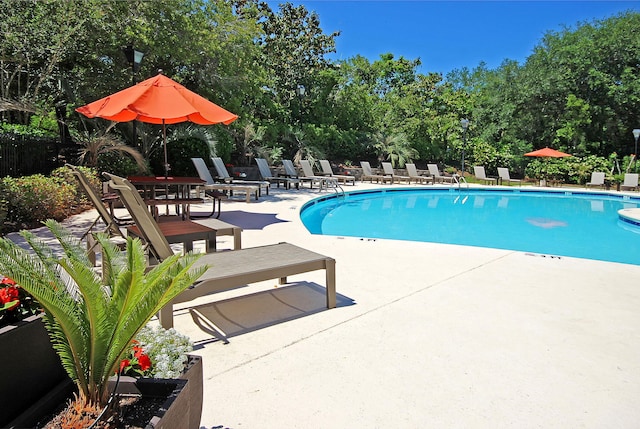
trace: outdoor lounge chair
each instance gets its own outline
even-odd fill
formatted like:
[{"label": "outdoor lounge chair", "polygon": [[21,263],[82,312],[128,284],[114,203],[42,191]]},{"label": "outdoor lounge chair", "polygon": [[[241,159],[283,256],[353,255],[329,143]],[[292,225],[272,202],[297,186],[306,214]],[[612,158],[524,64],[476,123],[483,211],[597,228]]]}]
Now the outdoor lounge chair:
[{"label": "outdoor lounge chair", "polygon": [[638,190],[639,174],[635,173],[626,173],[624,176],[624,181],[620,186],[620,190]]},{"label": "outdoor lounge chair", "polygon": [[[234,236],[234,250],[240,249],[242,228],[232,224],[215,219],[208,220],[206,226],[189,220],[181,220],[176,216],[172,217],[163,217],[164,221],[157,223],[159,232],[164,236],[168,243],[183,243],[185,253],[193,250],[193,241],[205,240],[205,249],[206,253],[217,250],[216,237],[220,235]],[[130,192],[129,199],[123,197],[121,190],[115,189],[123,204],[129,212],[135,224],[126,228],[127,234],[140,238],[148,244],[150,239],[144,234],[143,225],[149,217],[156,220],[147,209],[147,204],[142,198],[136,188],[126,179],[107,173],[102,174],[111,181],[110,183],[117,183],[121,186],[127,186]]]},{"label": "outdoor lounge chair", "polygon": [[406,163],[405,165],[409,178],[417,183],[421,184],[425,184],[434,183],[434,180],[432,176],[428,176],[420,175],[414,163]]},{"label": "outdoor lounge chair", "polygon": [[399,175],[395,174],[395,172],[392,166],[391,162],[382,162],[381,164],[383,168],[384,173],[386,176],[390,176],[392,178],[391,183],[403,181],[404,181],[410,184],[412,179],[408,176]]},{"label": "outdoor lounge chair", "polygon": [[298,177],[300,180],[309,181],[312,187],[313,182],[319,183],[321,191],[324,188],[336,188],[338,185],[338,179],[331,176],[321,176],[313,174],[313,169],[310,162],[307,160],[300,160],[300,165],[304,175]]},{"label": "outdoor lounge chair", "polygon": [[456,180],[456,178],[452,176],[444,176],[439,170],[437,164],[428,164],[427,166],[430,173],[432,175],[434,179],[434,183],[443,182],[454,183]]},{"label": "outdoor lounge chair", "polygon": [[76,179],[82,189],[98,212],[98,217],[93,222],[85,233],[81,237],[81,239],[90,234],[100,220],[105,224],[105,228],[96,232],[103,232],[113,237],[119,237],[124,238],[124,236],[115,220],[105,206],[101,198],[90,184],[88,179],[79,168],[73,165],[67,164],[65,165],[72,170],[72,174]]},{"label": "outdoor lounge chair", "polygon": [[313,188],[313,184],[316,183],[321,189],[324,183],[324,177],[315,177],[311,176],[305,177],[300,175],[291,160],[283,160],[282,161],[285,172],[286,177],[298,179],[301,183],[305,182],[309,182],[311,188]]},{"label": "outdoor lounge chair", "polygon": [[363,170],[363,173],[361,177],[361,181],[370,180],[372,184],[374,180],[378,183],[383,183],[388,182],[392,183],[392,177],[387,176],[378,174],[374,174],[370,165],[369,161],[361,161],[360,163]]},{"label": "outdoor lounge chair", "polygon": [[262,158],[255,158],[256,162],[263,180],[265,180],[271,183],[276,183],[279,188],[280,183],[284,184],[286,189],[290,189],[291,185],[295,184],[296,188],[299,188],[299,179],[295,178],[276,176],[272,176],[271,170],[266,160]]},{"label": "outdoor lounge chair", "polygon": [[[204,226],[190,221],[183,222],[177,220],[173,222],[163,222],[159,224],[159,229],[169,243],[183,243],[184,251],[190,251],[193,247],[193,241],[204,240],[207,251],[211,248],[215,249],[216,234],[221,235],[234,235],[236,248],[241,248],[240,236],[241,228],[213,219],[213,228]],[[105,232],[124,243],[124,235],[84,175],[77,167],[67,164],[96,209],[99,215],[97,220],[101,219],[107,227],[103,230],[98,232]],[[95,221],[82,238],[87,237],[88,256],[95,266],[96,261],[95,248],[97,243],[93,238],[92,229],[96,222]],[[126,228],[127,234],[139,236],[136,225],[131,225]],[[145,212],[146,204],[137,193]]]},{"label": "outdoor lounge chair", "polygon": [[191,158],[200,178],[205,181],[205,184],[201,186],[206,190],[214,190],[220,192],[226,192],[231,195],[235,192],[244,192],[246,197],[246,202],[250,203],[251,195],[254,195],[256,201],[258,200],[260,191],[260,186],[247,184],[219,183],[214,181],[208,168],[202,158]]},{"label": "outdoor lounge chair", "polygon": [[605,187],[605,173],[603,172],[592,172],[591,179],[590,181],[586,183],[586,187],[595,186]]},{"label": "outdoor lounge chair", "polygon": [[474,175],[477,179],[482,181],[485,183],[489,184],[493,184],[497,183],[497,179],[493,177],[488,177],[486,174],[484,166],[475,166],[473,167],[474,171]]},{"label": "outdoor lounge chair", "polygon": [[322,171],[322,175],[330,176],[345,184],[350,181],[352,185],[355,186],[355,177],[350,175],[338,175],[334,174],[330,164],[328,160],[321,160],[319,161]]},{"label": "outdoor lounge chair", "polygon": [[299,174],[292,161],[283,159],[282,161],[284,170],[285,172],[285,176],[291,178],[298,178]]},{"label": "outdoor lounge chair", "polygon": [[[335,308],[336,302],[335,259],[286,243],[281,243],[265,246],[243,249],[230,252],[218,252],[205,254],[197,261],[194,268],[206,265],[210,268],[202,275],[196,283],[177,297],[159,312],[159,323],[166,329],[173,327],[173,304],[190,301],[201,296],[242,286],[248,284],[278,278],[281,285],[287,283],[287,276],[324,269],[326,273],[326,308]],[[140,202],[136,200],[137,191],[124,179],[117,176],[109,175],[111,187],[117,191],[127,203],[135,207],[135,216],[138,217],[140,229],[154,255],[161,261],[173,256],[173,252],[154,219],[148,212],[140,207]]]},{"label": "outdoor lounge chair", "polygon": [[511,182],[517,183],[521,186],[522,180],[518,179],[514,179],[510,178],[509,168],[499,167],[497,168],[499,177],[503,184],[507,182],[510,186]]},{"label": "outdoor lounge chair", "polygon": [[220,157],[212,157],[211,160],[218,174],[218,178],[225,183],[240,184],[245,184],[255,185],[259,186],[260,192],[264,188],[268,196],[270,184],[268,181],[261,181],[233,179],[229,174],[223,161]]}]

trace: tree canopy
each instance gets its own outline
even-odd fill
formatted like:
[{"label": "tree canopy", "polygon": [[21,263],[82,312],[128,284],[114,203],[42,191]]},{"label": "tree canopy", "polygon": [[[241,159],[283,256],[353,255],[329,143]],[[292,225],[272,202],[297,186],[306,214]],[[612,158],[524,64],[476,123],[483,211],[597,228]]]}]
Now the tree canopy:
[{"label": "tree canopy", "polygon": [[[490,167],[505,166],[524,174],[524,152],[549,145],[578,156],[630,155],[634,150],[631,129],[640,127],[640,14],[631,12],[546,33],[523,64],[507,59],[496,69],[488,69],[484,63],[443,75],[421,71],[421,60],[396,57],[391,51],[372,61],[360,56],[338,61],[329,60],[327,55],[335,51],[340,32],[326,34],[321,27],[321,17],[304,7],[285,3],[275,10],[256,0],[174,0],[110,2],[99,0],[52,0],[30,1],[0,0],[0,28],[5,36],[0,42],[0,112],[3,128],[17,124],[34,126],[33,118],[52,118],[76,131],[100,126],[74,113],[74,108],[131,85],[132,71],[121,49],[129,44],[145,54],[136,76],[138,81],[155,74],[159,70],[212,101],[239,115],[240,119],[228,127],[212,127],[217,151],[228,161],[247,160],[247,150],[291,157],[302,149],[310,156],[323,156],[339,162],[377,159],[382,152],[399,162],[437,162],[458,167],[461,151],[465,148],[469,165],[476,163]],[[148,137],[143,126],[135,143],[125,123],[113,129],[132,145],[142,147]],[[465,117],[471,121],[465,141],[459,121]],[[260,139],[247,143],[247,132],[260,130]]]}]

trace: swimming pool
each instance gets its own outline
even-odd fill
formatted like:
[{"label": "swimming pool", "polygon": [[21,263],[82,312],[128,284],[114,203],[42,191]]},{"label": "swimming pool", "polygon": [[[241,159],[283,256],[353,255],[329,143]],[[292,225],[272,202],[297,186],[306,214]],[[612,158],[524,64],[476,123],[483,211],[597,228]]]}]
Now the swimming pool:
[{"label": "swimming pool", "polygon": [[308,201],[301,209],[300,216],[306,228],[313,234],[406,240],[464,245],[523,251],[556,256],[567,256],[640,265],[640,227],[619,220],[618,209],[640,207],[640,197],[572,191],[462,189],[452,188],[430,189],[393,188],[368,191],[351,191],[342,196],[334,194]]}]

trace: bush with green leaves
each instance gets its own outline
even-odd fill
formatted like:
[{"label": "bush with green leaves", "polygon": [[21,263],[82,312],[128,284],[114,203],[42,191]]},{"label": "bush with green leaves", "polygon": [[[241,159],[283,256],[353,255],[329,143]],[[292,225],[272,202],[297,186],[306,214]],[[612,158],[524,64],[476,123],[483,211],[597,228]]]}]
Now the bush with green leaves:
[{"label": "bush with green leaves", "polygon": [[[198,175],[191,158],[202,158],[206,160],[210,158],[211,154],[208,143],[197,137],[192,136],[170,141],[167,146],[167,157],[170,168],[169,174],[173,176],[193,177]],[[155,154],[151,163],[152,169],[156,175],[164,175],[164,152],[161,150]]]},{"label": "bush with green leaves", "polygon": [[108,172],[123,177],[141,174],[141,170],[133,158],[129,156],[123,156],[123,154],[118,152],[113,151],[99,154],[97,162],[97,168],[98,172]]},{"label": "bush with green leaves", "polygon": [[[0,234],[4,233],[3,232],[3,227],[7,218],[8,210],[8,201],[4,198],[0,198]],[[3,189],[2,183],[0,183],[0,195],[4,195],[5,193]]]},{"label": "bush with green leaves", "polygon": [[[63,182],[72,185],[75,191],[75,195],[74,204],[78,210],[88,209],[94,206],[87,196],[84,191],[82,191],[78,185],[77,181],[73,175],[72,170],[68,167],[64,166],[56,169],[51,172],[51,178],[58,178]],[[95,169],[88,167],[78,166],[78,169],[82,172],[98,195],[102,195],[102,183]]]},{"label": "bush with green leaves", "polygon": [[69,202],[75,201],[77,193],[77,188],[74,182],[66,182],[59,177],[47,177],[40,174],[16,178],[6,177],[1,179],[0,188],[3,193],[3,197],[7,202],[7,212],[4,227],[8,228],[7,223],[12,224],[18,228],[35,226],[46,219],[62,220],[75,213],[78,208]]},{"label": "bush with green leaves", "polygon": [[580,184],[584,184],[589,181],[592,172],[596,171],[605,172],[608,179],[611,179],[612,162],[605,158],[592,155],[582,157],[548,158],[537,158],[531,161],[526,168],[525,172],[528,177],[540,179],[542,178],[563,180],[565,183]]}]

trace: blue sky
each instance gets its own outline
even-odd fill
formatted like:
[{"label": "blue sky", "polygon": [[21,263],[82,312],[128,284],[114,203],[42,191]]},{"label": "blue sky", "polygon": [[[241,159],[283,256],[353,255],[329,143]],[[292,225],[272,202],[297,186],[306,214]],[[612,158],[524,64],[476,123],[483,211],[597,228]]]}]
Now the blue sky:
[{"label": "blue sky", "polygon": [[[382,53],[391,52],[397,57],[403,56],[408,59],[420,58],[422,62],[421,73],[438,72],[445,74],[452,70],[467,67],[472,69],[484,61],[490,69],[496,68],[506,59],[516,60],[522,64],[548,31],[559,31],[566,27],[575,28],[578,23],[605,19],[629,10],[640,12],[640,1],[431,1],[319,0],[290,1],[296,6],[302,4],[309,10],[317,12],[324,34],[339,30],[341,34],[336,40],[337,53],[329,57],[333,59],[346,59],[359,54],[374,62]],[[269,5],[275,10],[281,1],[268,1]]]}]

